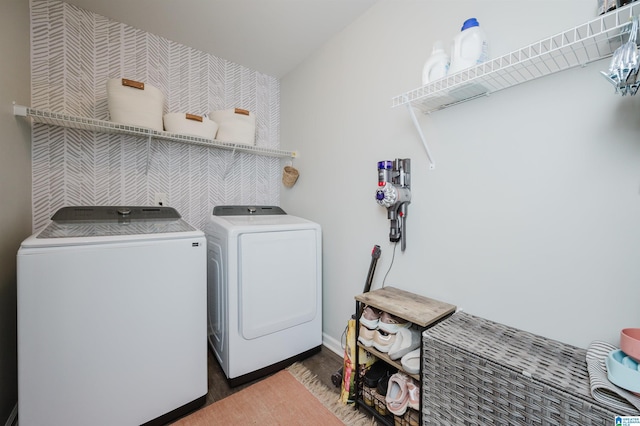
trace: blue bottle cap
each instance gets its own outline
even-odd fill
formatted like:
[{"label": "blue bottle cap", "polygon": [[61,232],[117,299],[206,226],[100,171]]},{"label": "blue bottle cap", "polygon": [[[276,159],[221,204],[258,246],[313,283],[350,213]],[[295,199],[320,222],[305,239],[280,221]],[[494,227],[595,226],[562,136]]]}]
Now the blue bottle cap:
[{"label": "blue bottle cap", "polygon": [[461,31],[463,31],[468,28],[479,26],[479,24],[476,18],[468,18],[463,24]]}]

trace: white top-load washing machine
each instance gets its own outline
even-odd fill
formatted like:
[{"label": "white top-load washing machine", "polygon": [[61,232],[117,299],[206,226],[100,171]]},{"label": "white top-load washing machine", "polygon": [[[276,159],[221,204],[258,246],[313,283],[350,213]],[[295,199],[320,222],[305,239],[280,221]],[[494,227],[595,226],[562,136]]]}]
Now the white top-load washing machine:
[{"label": "white top-load washing machine", "polygon": [[322,282],[321,225],[302,218],[286,214],[281,208],[273,206],[216,206],[205,228],[208,248],[208,288],[209,342],[231,386],[235,386],[279,369],[296,360],[318,352],[322,343]]},{"label": "white top-load washing machine", "polygon": [[56,212],[48,226],[24,241],[17,254],[18,364],[18,409],[20,426],[120,425],[162,424],[201,405],[207,394],[206,273],[206,242],[204,233],[188,225],[174,209],[165,207],[67,207]]}]

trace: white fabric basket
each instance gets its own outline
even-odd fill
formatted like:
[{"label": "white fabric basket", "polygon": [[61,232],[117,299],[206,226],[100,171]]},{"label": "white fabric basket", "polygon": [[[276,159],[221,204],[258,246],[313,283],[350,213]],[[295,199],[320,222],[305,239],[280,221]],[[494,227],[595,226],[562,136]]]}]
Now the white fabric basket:
[{"label": "white fabric basket", "polygon": [[169,113],[164,115],[164,127],[166,131],[179,134],[195,136],[210,139],[215,139],[218,128],[218,124],[206,117],[199,116],[186,113]]},{"label": "white fabric basket", "polygon": [[233,108],[224,110],[214,111],[210,113],[210,119],[216,122],[219,126],[216,139],[225,142],[230,142],[251,145],[255,145],[256,118],[253,114],[246,110],[238,108]]},{"label": "white fabric basket", "polygon": [[150,85],[122,78],[116,78],[107,80],[107,87],[108,107],[111,121],[116,123],[125,124],[148,128],[160,131],[163,131],[163,112],[164,96],[160,90]]}]

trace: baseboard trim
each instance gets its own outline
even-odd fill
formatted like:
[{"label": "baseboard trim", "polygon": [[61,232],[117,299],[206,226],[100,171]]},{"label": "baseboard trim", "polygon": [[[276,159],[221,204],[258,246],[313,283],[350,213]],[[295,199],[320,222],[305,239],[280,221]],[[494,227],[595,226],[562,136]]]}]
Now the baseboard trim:
[{"label": "baseboard trim", "polygon": [[17,426],[18,424],[17,420],[18,414],[18,404],[16,403],[13,408],[12,411],[9,416],[5,423],[5,426]]},{"label": "baseboard trim", "polygon": [[341,342],[328,335],[325,333],[323,333],[323,340],[322,342],[325,347],[335,353],[342,358],[344,355],[344,350]]}]

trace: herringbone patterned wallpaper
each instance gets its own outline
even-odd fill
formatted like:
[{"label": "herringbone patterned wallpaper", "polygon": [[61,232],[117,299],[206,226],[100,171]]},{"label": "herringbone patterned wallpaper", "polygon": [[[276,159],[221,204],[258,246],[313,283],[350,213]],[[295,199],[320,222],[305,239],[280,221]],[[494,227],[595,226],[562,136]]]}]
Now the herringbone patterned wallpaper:
[{"label": "herringbone patterned wallpaper", "polygon": [[[238,107],[250,110],[256,115],[257,126],[256,145],[276,149],[279,144],[279,83],[277,79],[149,33],[142,31],[59,1],[31,0],[31,71],[32,93],[31,105],[35,108],[105,120],[109,120],[106,89],[106,79],[123,77],[144,82],[160,89],[165,95],[165,112],[188,112],[201,115],[213,110]],[[98,133],[34,123],[32,135],[33,199],[33,231],[40,229],[60,207],[75,205],[152,205],[157,192],[168,193],[169,205],[176,208],[189,223],[202,229],[214,206],[224,204],[279,204],[281,159],[137,137]]]}]

